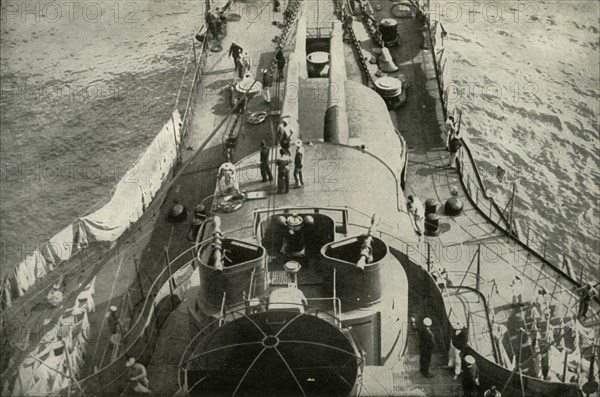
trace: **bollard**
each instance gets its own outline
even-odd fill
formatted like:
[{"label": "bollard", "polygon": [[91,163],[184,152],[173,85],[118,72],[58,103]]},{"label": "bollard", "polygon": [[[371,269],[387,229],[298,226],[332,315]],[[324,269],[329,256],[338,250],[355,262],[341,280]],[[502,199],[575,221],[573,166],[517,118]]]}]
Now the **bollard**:
[{"label": "bollard", "polygon": [[175,199],[174,204],[169,211],[168,215],[167,216],[168,221],[172,223],[179,223],[184,221],[187,220],[187,210],[183,205],[179,204],[177,199]]},{"label": "bollard", "polygon": [[460,215],[463,211],[463,204],[461,200],[455,197],[448,199],[445,205],[444,209],[446,215],[455,216]]},{"label": "bollard", "polygon": [[431,213],[435,214],[437,211],[437,206],[438,204],[436,200],[434,199],[427,199],[425,203],[425,216],[426,216]]},{"label": "bollard", "polygon": [[425,223],[425,235],[430,236],[438,236],[440,231],[439,228],[439,218],[435,213],[431,213],[426,216]]}]

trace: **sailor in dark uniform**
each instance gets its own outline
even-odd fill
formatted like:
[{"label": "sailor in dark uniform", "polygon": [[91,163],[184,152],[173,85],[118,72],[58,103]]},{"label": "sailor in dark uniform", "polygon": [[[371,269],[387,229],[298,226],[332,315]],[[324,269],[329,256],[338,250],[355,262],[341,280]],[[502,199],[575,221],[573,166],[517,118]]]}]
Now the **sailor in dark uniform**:
[{"label": "sailor in dark uniform", "polygon": [[112,334],[118,334],[121,329],[121,325],[119,317],[117,313],[118,308],[115,306],[110,306],[110,312],[107,314],[109,327],[111,331]]},{"label": "sailor in dark uniform", "polygon": [[463,372],[462,384],[464,395],[464,397],[477,397],[478,393],[479,381],[479,371],[474,359],[471,355],[467,355],[464,359],[464,366],[462,370]]},{"label": "sailor in dark uniform", "polygon": [[234,42],[232,42],[232,43],[229,50],[228,56],[233,58],[234,66],[234,67],[238,73],[238,76],[240,79],[243,78],[243,68],[244,70],[241,60],[241,56],[243,52],[243,48]]},{"label": "sailor in dark uniform", "polygon": [[419,345],[420,367],[420,372],[426,377],[430,378],[436,375],[429,373],[429,368],[431,361],[431,357],[435,344],[435,338],[433,333],[430,328],[432,324],[432,320],[429,318],[425,318],[423,321],[423,325],[419,331]]},{"label": "sailor in dark uniform", "polygon": [[285,55],[284,57],[283,52],[281,48],[279,48],[276,53],[275,58],[278,72],[277,77],[278,80],[284,77],[284,69],[286,62]]},{"label": "sailor in dark uniform", "polygon": [[579,293],[580,297],[577,318],[586,318],[590,303],[592,298],[596,297],[598,284],[594,286],[588,283],[588,284],[576,289],[575,292]]},{"label": "sailor in dark uniform", "polygon": [[303,145],[301,140],[297,140],[295,144],[296,148],[296,152],[294,160],[294,177],[296,185],[295,187],[298,188],[302,187],[304,183],[302,171],[303,165],[304,150]]},{"label": "sailor in dark uniform", "polygon": [[465,325],[464,327],[454,330],[454,334],[451,339],[448,355],[448,363],[447,367],[454,370],[453,380],[457,380],[461,372],[462,368],[462,362],[461,358],[462,352],[468,343],[468,329]]},{"label": "sailor in dark uniform", "polygon": [[448,144],[450,155],[449,163],[448,166],[454,168],[458,154],[459,151],[462,145],[461,139],[458,132],[457,132],[453,134],[452,134],[449,139]]},{"label": "sailor in dark uniform", "polygon": [[282,148],[280,150],[280,157],[277,161],[278,173],[278,193],[289,193],[289,167],[291,162],[291,158],[287,152]]}]

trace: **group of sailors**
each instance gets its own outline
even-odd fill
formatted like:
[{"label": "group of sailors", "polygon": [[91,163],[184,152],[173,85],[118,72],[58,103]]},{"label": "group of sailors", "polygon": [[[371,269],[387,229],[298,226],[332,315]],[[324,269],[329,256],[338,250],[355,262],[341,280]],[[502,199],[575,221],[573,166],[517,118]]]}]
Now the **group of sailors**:
[{"label": "group of sailors", "polygon": [[[230,46],[228,56],[233,59],[235,73],[235,77],[240,80],[247,78],[252,78],[253,62],[251,57],[248,52],[235,42],[232,42]],[[264,102],[271,103],[271,96],[270,89],[272,86],[274,77],[278,80],[282,79],[284,75],[284,69],[286,64],[286,60],[282,49],[279,47],[275,54],[276,76],[273,76],[269,69],[265,68],[261,69],[261,76]]]},{"label": "group of sailors", "polygon": [[211,37],[218,38],[219,33],[224,33],[225,28],[227,24],[227,19],[224,11],[221,10],[220,7],[216,7],[214,11],[208,10],[206,14],[206,23],[208,32],[213,36]]},{"label": "group of sailors", "polygon": [[[277,169],[277,177],[278,193],[289,193],[289,173],[292,162],[291,152],[290,150],[292,137],[294,136],[294,132],[288,117],[284,117],[278,127],[277,132],[280,144],[279,157],[276,161]],[[304,186],[304,182],[302,169],[303,169],[305,149],[301,140],[297,139],[294,144],[295,148],[294,160],[293,158],[295,187],[300,188]],[[260,166],[262,181],[265,182],[274,180],[271,171],[269,158],[270,150],[264,140],[261,143]]]},{"label": "group of sailors", "polygon": [[[290,148],[291,144],[291,138],[294,133],[287,119],[284,118],[278,129],[280,136],[279,156],[276,160],[277,172],[277,181],[278,193],[289,193],[290,169],[293,163],[294,170],[293,173],[296,188],[304,187],[303,170],[305,149],[302,140],[298,139],[294,142],[295,151],[293,160],[292,160]],[[236,172],[234,164],[227,162],[221,165],[218,171],[216,193],[217,196],[225,196],[232,195],[234,199],[243,198]],[[270,155],[271,149],[267,144],[265,140],[262,139],[260,153],[260,170],[262,182],[270,182],[274,180],[271,168]]]},{"label": "group of sailors", "polygon": [[[291,151],[290,150],[291,142],[294,132],[288,119],[284,117],[277,130],[280,145],[279,156],[276,161],[277,169],[277,179],[278,193],[289,193],[289,174],[292,163]],[[304,156],[305,150],[303,146],[303,142],[299,138],[294,143],[295,151],[293,162],[294,168],[294,173],[295,187],[300,188],[304,186],[303,172]],[[263,182],[272,181],[273,177],[270,167],[270,162],[269,158],[270,150],[264,140],[261,143],[260,164],[261,176]]]},{"label": "group of sailors", "polygon": [[[453,370],[454,374],[453,379],[457,380],[462,373],[462,386],[465,397],[474,397],[478,396],[480,384],[479,377],[479,370],[474,357],[465,352],[468,342],[468,328],[457,326],[451,339],[448,354],[448,364],[444,367]],[[419,338],[419,355],[420,371],[423,376],[427,378],[431,378],[435,376],[430,370],[431,358],[437,342],[435,335],[431,329],[433,322],[429,317],[423,319],[421,326],[417,327],[416,331]],[[501,397],[495,386],[493,386],[484,392],[484,396],[489,397]]]},{"label": "group of sailors", "polygon": [[[579,339],[578,334],[583,331],[579,324],[587,315],[590,301],[595,297],[598,285],[587,284],[573,290],[579,296],[579,300],[574,302],[573,306],[566,309],[572,310],[572,317],[567,313],[558,316],[558,324],[552,322],[557,318],[553,316],[548,292],[543,288],[539,288],[535,293],[531,301],[523,299],[523,282],[520,276],[516,275],[510,285],[512,292],[512,303],[516,310],[515,314],[520,320],[518,327],[519,340],[523,346],[530,346],[533,352],[539,354],[539,359],[533,361],[532,371],[534,376],[547,380],[554,380],[552,369],[553,368],[552,359],[553,355],[550,349],[552,344],[560,353],[566,349],[571,353],[579,349]],[[565,345],[565,336],[571,335],[573,342],[572,350]],[[573,321],[564,322],[570,317]]]},{"label": "group of sailors", "polygon": [[[577,304],[578,305],[576,318],[579,319],[586,318],[591,300],[598,295],[598,289],[599,283],[593,286],[589,283],[575,289],[573,290],[579,297]],[[510,284],[510,286],[512,293],[512,303],[513,307],[517,307],[527,305],[523,300],[523,281],[519,275],[515,275]],[[543,315],[549,314],[550,310],[546,295],[549,295],[543,287],[537,291],[532,307],[537,314],[537,318]]]}]

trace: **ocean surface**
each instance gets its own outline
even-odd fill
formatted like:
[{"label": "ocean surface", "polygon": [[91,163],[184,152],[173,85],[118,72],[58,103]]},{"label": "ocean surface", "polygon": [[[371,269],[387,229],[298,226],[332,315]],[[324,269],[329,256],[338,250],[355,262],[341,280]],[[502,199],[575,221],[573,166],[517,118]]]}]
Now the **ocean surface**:
[{"label": "ocean surface", "polygon": [[[201,1],[63,2],[40,1],[23,12],[22,3],[3,2],[0,44],[2,96],[0,106],[1,133],[0,238],[2,245],[0,269],[4,271],[105,197],[153,138],[172,113],[194,28],[201,24]],[[598,226],[599,173],[598,168],[599,62],[599,5],[597,1],[493,2],[430,2],[446,30],[446,84],[452,84],[451,100],[463,107],[464,129],[485,177],[488,190],[502,206],[508,202],[513,180],[518,185],[514,210],[521,222],[534,228],[591,269],[599,262]],[[496,166],[506,169],[505,182],[497,182]]]},{"label": "ocean surface", "polygon": [[201,25],[203,2],[167,0],[161,1],[3,2],[0,43],[2,95],[0,105],[1,134],[0,239],[2,246],[0,269],[4,270],[46,241],[106,196],[158,133],[173,111],[195,28]]},{"label": "ocean surface", "polygon": [[[503,208],[510,200],[513,181],[516,186],[514,212],[524,229],[531,227],[538,236],[536,242],[543,251],[542,238],[566,251],[571,257],[598,273],[599,253],[599,205],[600,29],[600,3],[596,1],[575,1],[521,1],[449,2],[439,3],[439,18],[448,34],[444,42],[447,58],[445,82],[452,86],[451,100],[463,109],[463,128],[485,177],[487,190]],[[496,175],[498,165],[506,172],[505,180],[500,182]]]}]

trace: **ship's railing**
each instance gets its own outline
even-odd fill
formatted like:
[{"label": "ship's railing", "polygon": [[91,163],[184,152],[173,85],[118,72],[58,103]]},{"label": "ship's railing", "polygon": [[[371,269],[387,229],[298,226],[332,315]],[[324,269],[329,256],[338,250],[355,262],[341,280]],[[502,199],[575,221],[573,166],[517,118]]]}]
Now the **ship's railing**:
[{"label": "ship's railing", "polygon": [[[447,273],[458,276],[452,282],[459,281],[457,286],[465,286],[480,292],[485,300],[489,331],[496,362],[501,363],[499,341],[504,337],[499,326],[504,323],[505,319],[497,318],[496,309],[512,303],[501,297],[495,279],[487,280],[480,275],[480,258],[483,243],[474,253],[467,271],[451,271]],[[376,230],[380,238],[398,243],[408,259],[424,268],[431,274],[440,272],[435,264],[438,260],[438,254],[429,243],[419,244],[407,243],[394,236],[392,230],[385,224],[387,230]],[[550,295],[548,304],[557,307],[563,307],[562,311],[555,309],[558,313],[564,313],[564,317],[577,318],[578,301],[574,297],[566,303],[554,297],[555,291],[548,291]],[[590,306],[589,310],[592,314],[588,316],[592,325],[600,316],[600,312],[597,307]],[[448,316],[451,323],[459,320],[455,313],[455,308],[449,303]],[[358,214],[366,220],[369,216],[348,206],[351,214]],[[367,226],[349,222],[350,226],[361,228],[366,230]],[[475,267],[476,271],[471,271],[471,266]],[[557,285],[561,278],[557,277]],[[444,295],[448,303],[449,298]]]},{"label": "ship's railing", "polygon": [[496,318],[495,310],[499,305],[496,298],[498,295],[497,285],[495,280],[485,280],[480,274],[472,272],[452,271],[448,271],[449,279],[456,281],[459,277],[461,281],[459,285],[448,286],[448,288],[455,289],[457,293],[464,287],[471,289],[480,294],[483,301],[481,305],[485,311],[487,324],[484,324],[489,328],[478,333],[474,326],[481,326],[481,324],[474,324],[472,320],[471,312],[468,313],[468,321],[469,326],[477,340],[481,339],[485,341],[489,340],[491,342],[493,351],[493,358],[496,363],[502,363],[498,345],[503,335],[497,335]]},{"label": "ship's railing", "polygon": [[467,144],[463,144],[464,149],[459,152],[458,160],[460,165],[460,176],[467,193],[478,209],[495,225],[503,225],[508,228],[509,221],[493,198],[486,191],[483,185],[478,169]]},{"label": "ship's railing", "polygon": [[333,29],[333,24],[332,22],[330,26],[324,26],[307,28],[306,30],[307,38],[317,38],[330,37],[332,33]]},{"label": "ship's railing", "polygon": [[[128,357],[135,357],[143,361],[152,354],[151,344],[157,333],[174,307],[172,300],[176,296],[181,299],[190,281],[190,275],[195,267],[193,253],[213,239],[209,238],[203,241],[199,241],[172,260],[168,256],[168,245],[158,257],[153,265],[158,265],[161,261],[165,263],[163,270],[153,279],[144,279],[139,271],[137,272],[136,281],[126,291],[119,306],[121,310],[120,320],[123,331],[121,338],[121,344],[114,346],[109,344],[102,355],[98,364],[88,363],[89,370],[94,370],[79,382],[86,392],[91,388],[93,395],[108,390],[111,394],[121,383],[124,363]],[[228,231],[229,235],[243,230],[251,228],[251,225]],[[182,259],[189,253],[192,259],[181,264]],[[145,286],[143,280],[151,281],[151,286]],[[105,364],[106,358],[110,352],[111,361]],[[96,353],[95,349],[90,359],[95,360]],[[114,374],[120,374],[116,380],[110,377]],[[104,340],[98,337],[97,344]],[[94,382],[98,385],[94,390],[93,386]],[[138,267],[136,259],[134,266]],[[113,352],[116,348],[118,353]]]},{"label": "ship's railing", "polygon": [[[181,105],[180,99],[182,91],[189,83],[189,91],[185,106],[183,109],[184,115],[178,127],[175,125],[176,121],[172,116],[170,121],[174,130],[179,129],[179,138],[175,135],[175,141],[179,140],[176,163],[181,162],[182,147],[191,122],[201,76],[204,71],[208,39],[205,33],[203,40],[198,44],[194,38],[186,61],[185,70],[174,107],[176,111]],[[87,261],[86,254],[91,251],[104,250],[100,247],[87,250],[73,248],[73,252],[69,259],[54,264],[54,269],[59,271],[63,274],[74,271],[85,264],[88,268],[98,260],[102,259],[103,255],[98,255],[99,257],[92,261]],[[11,303],[11,292],[7,290],[9,273],[3,280],[0,289],[3,306],[10,309]],[[110,200],[117,187],[115,187],[103,198],[86,210],[81,216],[82,217],[97,209]],[[32,296],[26,295],[20,305],[24,305],[33,300],[40,299],[39,295],[48,292],[43,288]],[[49,286],[55,281],[49,280],[57,277],[49,276],[55,272],[50,272],[36,280],[36,284],[43,282]],[[154,198],[154,202],[160,202],[167,190],[163,185],[162,193],[160,189]],[[190,82],[189,72],[190,56],[194,54],[193,75]],[[174,177],[174,167],[168,174],[165,183],[167,187]],[[122,309],[120,320],[122,324],[127,322],[129,316]],[[7,322],[5,317],[11,310],[3,310],[1,321],[3,325]],[[132,300],[126,293],[120,306],[123,308],[132,306],[124,304],[126,299]],[[69,262],[70,267],[66,268],[62,262]],[[202,26],[197,33],[201,33],[206,30]],[[71,225],[64,230],[74,227]],[[103,365],[103,360],[99,363]],[[70,240],[66,243],[71,244]],[[48,245],[53,244],[49,241]]]},{"label": "ship's railing", "polygon": [[[113,393],[118,385],[125,381],[123,371],[125,361],[129,356],[142,357],[151,355],[149,347],[153,338],[161,325],[158,315],[170,302],[158,299],[161,292],[160,298],[167,296],[172,288],[172,293],[178,294],[184,286],[176,284],[175,277],[182,271],[187,271],[191,265],[189,261],[169,277],[170,270],[166,267],[154,281],[148,291],[146,298],[135,323],[125,335],[123,353],[113,362],[106,367],[86,378],[82,379],[80,383],[84,388],[85,394]],[[205,244],[208,240],[204,240],[182,254],[169,263],[174,263],[187,253],[201,244]],[[400,242],[402,241],[389,234],[381,231],[380,236],[390,238]],[[367,228],[366,226],[352,225],[359,227]],[[485,282],[479,281],[480,287]],[[408,253],[408,245],[406,248]]]},{"label": "ship's railing", "polygon": [[[88,368],[88,374],[83,373],[81,379],[71,378],[68,385],[61,391],[61,395],[66,394],[94,395],[98,394],[113,395],[117,390],[120,381],[124,376],[125,361],[130,357],[140,358],[147,352],[153,337],[155,338],[158,330],[161,326],[159,317],[170,303],[171,297],[178,296],[180,300],[189,284],[189,274],[193,268],[191,260],[176,269],[171,268],[176,264],[189,252],[196,247],[191,247],[176,258],[158,274],[144,296],[141,307],[133,313],[123,309],[119,319],[121,324],[126,324],[128,320],[136,319],[131,325],[119,330],[121,337],[119,341],[115,341],[107,334],[103,339],[101,334],[109,328],[104,320],[99,329],[94,327],[90,329],[88,342],[85,357],[85,368]],[[117,350],[112,352],[114,356],[109,364],[99,370],[98,365],[104,361],[106,353],[112,349],[105,350],[99,362],[94,366],[97,349],[101,342],[114,345]],[[131,298],[128,290],[123,297],[123,302],[119,305],[122,309],[126,308],[126,300]],[[5,373],[8,378],[13,377],[10,373]]]},{"label": "ship's railing", "polygon": [[517,226],[520,222],[516,224],[516,218],[511,222],[505,214],[507,208],[501,210],[493,198],[486,193],[474,159],[464,137],[463,138],[463,150],[459,152],[458,160],[459,164],[459,175],[469,197],[479,211],[503,232],[510,233],[510,238],[520,241],[528,249],[536,253],[541,260],[551,264],[578,284],[583,286],[587,283],[595,284],[599,281],[600,276],[589,267],[585,266],[568,255],[566,251],[555,244],[536,228],[527,225],[523,228]]},{"label": "ship's railing", "polygon": [[[201,25],[195,36],[202,37],[202,41],[198,42],[196,37],[192,37],[191,53],[193,54],[194,63],[193,74],[191,78],[191,82],[188,93],[183,110],[183,115],[181,129],[181,140],[179,152],[179,161],[181,161],[181,157],[188,132],[190,128],[196,106],[197,95],[205,68],[206,64],[208,46],[209,42],[209,35],[205,25]],[[175,105],[175,109],[180,109],[180,95],[186,84],[186,79],[189,79],[188,75],[189,55],[188,60],[181,82]]]},{"label": "ship's railing", "polygon": [[[113,395],[119,391],[126,378],[125,363],[129,357],[134,357],[141,362],[148,362],[152,352],[152,346],[165,320],[176,305],[172,300],[176,296],[180,302],[185,292],[189,287],[191,274],[194,268],[193,259],[186,262],[177,269],[167,266],[160,272],[149,287],[144,290],[145,297],[140,308],[131,313],[130,318],[133,322],[122,337],[122,345],[119,349],[120,353],[110,363],[79,380],[79,384],[82,388],[85,395]],[[197,246],[192,246],[168,263],[175,264]],[[166,259],[162,255],[159,259]],[[122,318],[125,323],[126,318]]]},{"label": "ship's railing", "polygon": [[[443,277],[443,269],[436,265],[437,259],[434,251],[429,243],[425,243],[426,248],[425,252],[418,248],[418,245],[409,243],[402,242],[403,252],[408,259],[425,269],[433,277],[444,300],[448,307],[447,313],[448,319],[452,325],[457,324],[465,325],[462,317],[454,306],[451,299],[449,289],[456,288],[458,293],[461,287],[465,287],[473,290],[484,298],[483,307],[485,311],[485,317],[488,324],[488,330],[478,334],[485,340],[491,337],[493,358],[498,363],[499,355],[497,351],[497,347],[494,342],[493,325],[495,321],[494,312],[495,305],[492,293],[496,285],[494,280],[489,281],[484,279],[479,273],[479,265],[476,273],[469,270],[475,260],[475,256],[470,262],[469,268],[465,271],[446,271],[448,274],[448,280],[452,281],[453,287],[446,285],[447,281]],[[469,326],[469,313],[464,310],[464,317]],[[460,283],[454,284],[460,277]],[[472,329],[473,335],[477,332]],[[452,275],[456,275],[456,277],[449,277]]]},{"label": "ship's railing", "polygon": [[[405,249],[405,253],[430,272],[436,270],[432,265],[436,260],[438,255],[429,243],[425,243],[426,250],[419,249],[419,244],[415,244],[407,243],[394,236],[394,229],[388,224],[381,222],[378,231],[380,238],[388,238],[401,244]],[[558,282],[561,278],[557,277],[557,283],[553,291],[546,291],[550,293],[550,303],[558,306],[562,306],[569,315],[576,316],[577,306],[577,300],[573,299],[568,302],[561,302],[554,298],[554,294],[558,289]],[[354,223],[349,223],[349,225],[365,229],[368,229],[366,221],[370,220],[370,216],[351,207],[346,207],[350,212],[359,215],[365,219],[365,225]],[[470,262],[473,265],[476,258],[479,263],[481,250],[486,245],[482,243],[475,252]],[[482,283],[487,283],[479,274],[479,264],[477,264],[477,272],[462,272],[462,274],[467,274],[471,273],[476,274],[479,279]],[[600,311],[590,307],[592,314],[591,318],[595,320],[597,316],[600,321]],[[488,301],[494,305],[495,301],[492,299]],[[486,248],[497,255],[493,249]],[[555,267],[550,267],[551,270],[555,271]],[[489,281],[495,284],[495,279]],[[499,306],[508,302],[501,302]],[[493,287],[497,290],[497,286]]]},{"label": "ship's railing", "polygon": [[[507,218],[508,205],[514,205],[514,194],[504,210],[487,193],[479,170],[463,133],[461,139],[463,145],[458,157],[459,176],[469,199],[484,217],[491,221],[508,236],[508,240],[517,242],[527,253],[531,253],[542,261],[541,266],[547,265],[557,273],[556,277],[568,281],[571,285],[570,291],[573,285],[578,286],[587,283],[596,284],[600,276],[589,268],[569,257],[567,253],[546,238],[534,228],[528,226],[526,233],[519,232],[519,225],[514,220],[512,207]],[[435,45],[436,41],[435,32],[439,26],[442,43],[445,33],[440,23],[429,21],[429,1],[409,0],[420,13],[426,24],[426,31],[429,37],[425,41],[431,45],[432,56],[443,114],[446,120],[451,113],[458,122],[459,133],[462,120],[462,111],[458,109],[450,109],[448,90],[444,88],[444,73],[443,66],[445,62],[443,49],[436,51]],[[595,318],[600,314],[595,312],[591,324],[597,324]],[[535,235],[538,240],[537,245],[533,240]],[[599,302],[598,296],[594,301]]]},{"label": "ship's railing", "polygon": [[588,283],[595,284],[600,280],[600,274],[591,267],[587,267],[575,260],[564,250],[546,238],[544,233],[541,232],[536,228],[526,225],[525,228],[518,237],[520,241],[524,242],[526,246],[530,247],[541,254],[542,258],[546,261],[555,265],[555,266],[564,268],[567,274],[581,285]]},{"label": "ship's railing", "polygon": [[[168,257],[168,245],[158,257],[153,265],[158,265],[161,261],[165,263],[163,270],[153,279],[143,279],[141,273],[137,272],[136,281],[126,291],[119,306],[121,310],[120,320],[123,331],[120,344],[116,346],[109,344],[105,349],[98,364],[88,362],[89,374],[78,382],[86,394],[100,394],[113,395],[125,380],[123,370],[125,361],[131,356],[143,362],[148,361],[152,353],[153,342],[174,306],[173,299],[177,298],[181,300],[190,282],[190,276],[195,267],[193,253],[201,247],[212,241],[212,237],[203,241],[199,241],[172,260]],[[227,232],[227,235],[251,228],[251,226],[245,226]],[[183,259],[189,253],[192,259],[181,264]],[[96,357],[96,348],[89,359],[94,361]],[[151,286],[145,286],[143,280],[151,281]],[[105,364],[109,353],[111,357],[109,362]],[[97,344],[103,341],[99,335]],[[102,327],[101,332],[106,330]],[[118,353],[113,352],[116,348]]]},{"label": "ship's railing", "polygon": [[[550,269],[555,272],[556,281],[552,291],[546,291],[550,293],[550,303],[564,308],[564,312],[574,317],[577,317],[577,305],[572,305],[577,301],[572,299],[567,302],[563,302],[556,298],[555,292],[559,292],[566,287],[559,285],[563,279],[573,286],[584,285],[598,279],[598,275],[593,273],[591,270],[581,265],[576,282],[573,277],[559,277],[566,272],[567,276],[575,276],[569,265],[565,267],[565,272],[556,266],[549,264]],[[543,250],[542,261],[537,266],[541,267],[540,272],[548,261],[546,254],[548,247],[553,247],[558,255],[563,255],[561,262],[566,264],[568,260],[565,253],[555,245],[549,242],[531,229],[527,229],[526,237],[525,248],[534,252],[541,252],[535,248]],[[494,214],[493,207],[490,202],[484,199],[484,193],[480,194],[475,181],[471,177],[467,168],[465,168],[466,181],[465,186],[469,195],[472,191],[476,192],[471,196],[477,206],[479,202],[479,210],[485,212],[486,204],[490,214]],[[497,226],[501,223],[504,218],[489,216],[488,218]],[[600,311],[592,309],[590,310],[594,312],[593,317],[600,319]],[[533,289],[537,291],[540,277],[539,276],[534,285]],[[498,226],[499,230],[506,230]],[[517,236],[512,236],[508,238],[517,238]],[[474,186],[474,190],[470,189]],[[462,159],[461,164],[462,169]]]},{"label": "ship's railing", "polygon": [[[380,239],[391,241],[398,243],[406,257],[413,260],[417,264],[427,271],[431,276],[438,268],[434,267],[429,243],[427,243],[428,251],[427,249],[428,255],[424,254],[420,249],[415,250],[411,249],[411,243],[407,243],[393,235],[394,232],[392,227],[382,222],[380,222],[377,229],[375,230],[375,234],[378,234]],[[452,318],[451,322],[461,322],[448,296],[446,291],[446,299],[450,309],[447,316]],[[366,218],[370,221],[371,217],[364,213],[351,207],[345,207],[354,213]],[[348,225],[366,230],[370,229],[367,225],[371,223],[360,224],[349,222]],[[382,230],[384,227],[390,231]],[[415,258],[414,253],[418,253]],[[443,290],[441,294],[445,294]]]},{"label": "ship's railing", "polygon": [[[526,232],[516,236],[515,219],[510,219],[507,215],[508,206],[503,208],[487,193],[482,175],[464,134],[460,134],[463,145],[458,157],[460,179],[469,198],[482,215],[491,221],[511,239],[517,241],[544,261],[553,266],[574,284],[580,286],[586,283],[596,284],[600,279],[600,275],[595,273],[593,269],[573,259],[566,251],[547,239],[542,232],[533,227],[525,227]],[[428,1],[416,0],[409,0],[415,9],[420,10],[425,22],[429,36],[427,40],[431,46],[432,59],[435,68],[439,94],[445,120],[450,115],[454,115],[459,133],[461,127],[463,114],[462,110],[452,105],[449,101],[448,87],[444,85],[445,78],[443,66],[446,62],[444,50],[436,48],[436,36],[439,30],[443,38],[443,33],[437,21],[431,21],[429,17]]]},{"label": "ship's railing", "polygon": [[[496,298],[498,294],[495,280],[486,280],[479,273],[480,266],[478,262],[481,247],[478,248],[470,262],[469,268],[465,271],[448,271],[449,275],[457,275],[451,279],[455,287],[467,287],[474,290],[484,298],[484,305],[486,313],[486,318],[488,322],[488,329],[482,337],[491,341],[495,361],[499,363],[500,357],[498,350],[497,341],[500,336],[495,334],[497,328],[493,326],[496,324],[495,312],[494,308],[500,305]],[[437,254],[429,243],[424,243],[425,249],[423,250],[419,248],[419,244],[407,243],[394,236],[391,228],[389,232],[381,229],[376,231],[381,239],[396,242],[402,247],[402,251],[407,258],[421,267],[431,275],[437,275],[436,283],[437,281],[439,286],[444,280],[441,279],[441,270],[435,263],[438,261]],[[461,318],[452,303],[447,288],[440,288],[440,292],[448,306],[448,310],[447,315],[450,323],[461,323]],[[368,220],[369,216],[351,207],[347,207],[353,213],[358,214]],[[350,223],[349,225],[367,230],[367,226],[354,223]],[[477,262],[476,272],[470,271],[471,266]],[[389,229],[389,225],[384,224]]]}]

